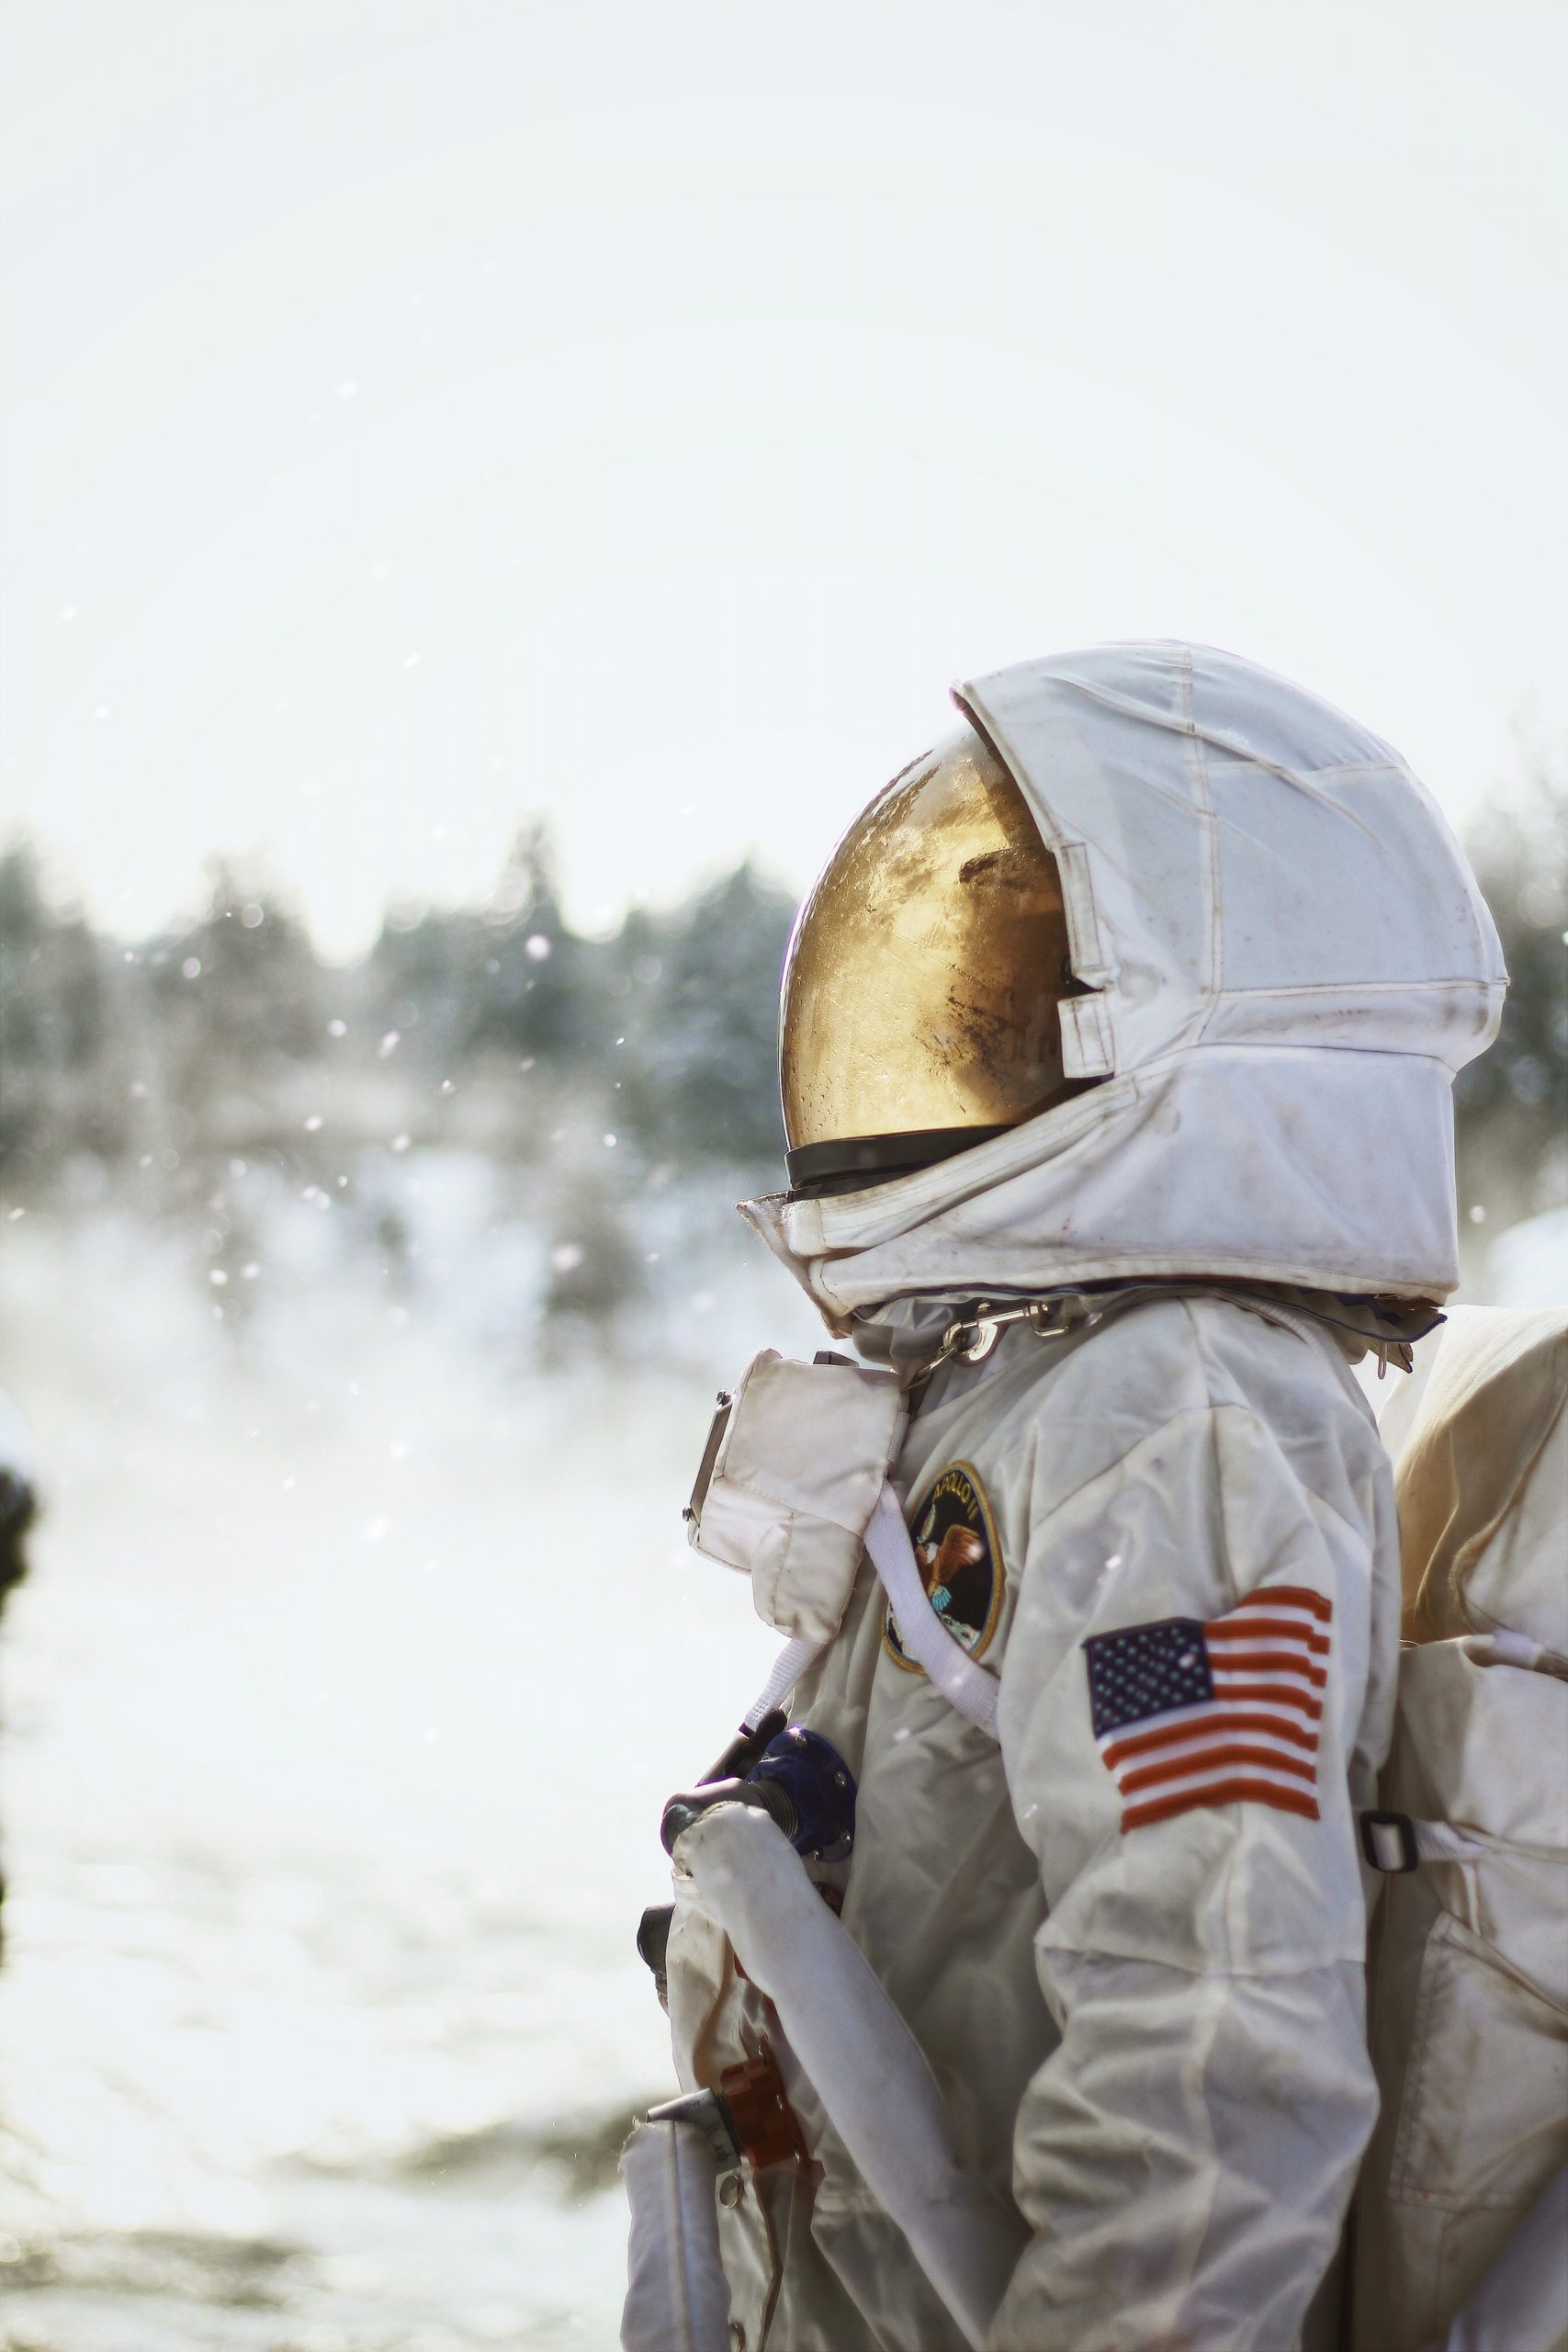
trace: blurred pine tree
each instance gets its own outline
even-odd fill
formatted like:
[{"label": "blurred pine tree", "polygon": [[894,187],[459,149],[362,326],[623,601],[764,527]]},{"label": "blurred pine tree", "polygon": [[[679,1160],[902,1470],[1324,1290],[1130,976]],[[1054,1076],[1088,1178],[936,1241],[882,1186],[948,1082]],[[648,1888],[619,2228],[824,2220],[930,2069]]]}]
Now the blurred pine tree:
[{"label": "blurred pine tree", "polygon": [[124,1148],[128,1130],[126,1091],[113,1062],[116,1034],[115,977],[108,949],[79,911],[54,903],[46,893],[37,854],[22,842],[0,855],[0,1160],[9,1182],[23,1185],[43,1179],[79,1151],[108,1156]]},{"label": "blurred pine tree", "polygon": [[1479,881],[1497,924],[1511,980],[1498,1036],[1489,1052],[1461,1072],[1456,1085],[1461,1212],[1480,1206],[1494,1227],[1568,1202],[1568,786],[1538,759],[1531,760],[1520,787],[1495,801],[1472,830],[1468,845]]},{"label": "blurred pine tree", "polygon": [[776,1063],[777,1008],[780,978],[794,912],[792,900],[761,882],[747,863],[693,899],[667,926],[658,958],[658,971],[641,1003],[638,1045],[638,1111],[652,1147],[685,1162],[721,1158],[745,1163],[783,1159]]}]

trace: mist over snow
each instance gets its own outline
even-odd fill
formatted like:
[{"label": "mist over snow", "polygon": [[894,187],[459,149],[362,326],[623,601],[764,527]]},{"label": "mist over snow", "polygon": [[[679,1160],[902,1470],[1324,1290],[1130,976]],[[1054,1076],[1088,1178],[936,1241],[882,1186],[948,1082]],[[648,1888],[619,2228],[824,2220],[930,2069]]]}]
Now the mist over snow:
[{"label": "mist over snow", "polygon": [[[665,2023],[632,1941],[640,1907],[664,1890],[660,1806],[720,1748],[775,1652],[742,1583],[690,1553],[680,1519],[714,1400],[761,1343],[808,1355],[824,1337],[805,1299],[732,1213],[735,1200],[780,1182],[773,1019],[791,904],[745,865],[660,916],[637,910],[599,937],[568,922],[547,835],[528,827],[476,906],[397,905],[357,963],[325,961],[276,876],[215,860],[204,909],[152,939],[110,937],[62,899],[24,842],[0,857],[6,1083],[0,1100],[0,1374],[28,1427],[43,1493],[32,1566],[2,1626],[9,1950],[0,1985],[0,2276],[25,2290],[28,2352],[477,2352],[481,2346],[598,2346],[615,2340],[625,2233],[614,2158],[633,2107],[671,2088]],[[1542,775],[1473,843],[1515,978],[1502,1038],[1461,1083],[1460,1194],[1469,1295],[1562,1295],[1564,1035],[1562,795]]]}]

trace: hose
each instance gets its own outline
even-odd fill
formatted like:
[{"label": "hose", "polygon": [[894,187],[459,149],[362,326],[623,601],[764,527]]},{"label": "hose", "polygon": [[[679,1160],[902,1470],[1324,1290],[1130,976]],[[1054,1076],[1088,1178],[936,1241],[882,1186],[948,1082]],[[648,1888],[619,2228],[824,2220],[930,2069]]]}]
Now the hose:
[{"label": "hose", "polygon": [[701,2132],[686,2123],[639,2122],[624,2149],[620,2164],[630,2209],[628,2285],[620,2334],[623,2352],[729,2352],[729,2292],[720,2263],[714,2158]]},{"label": "hose", "polygon": [[702,1909],[727,1935],[750,1981],[773,2003],[787,2043],[863,2179],[903,2233],[919,2265],[976,2352],[981,2352],[994,2314],[1022,2251],[1027,2234],[1021,2217],[996,2199],[960,2163],[942,2097],[922,2052],[855,1942],[825,1904],[775,1822],[749,1805],[720,1804],[699,1816],[674,1842],[674,1860],[692,1877]]}]

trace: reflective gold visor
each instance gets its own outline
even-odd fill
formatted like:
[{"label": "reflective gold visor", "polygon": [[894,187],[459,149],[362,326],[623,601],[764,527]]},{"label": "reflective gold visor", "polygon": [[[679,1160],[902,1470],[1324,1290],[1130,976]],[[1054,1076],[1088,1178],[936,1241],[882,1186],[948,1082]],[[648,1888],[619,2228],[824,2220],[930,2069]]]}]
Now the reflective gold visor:
[{"label": "reflective gold visor", "polygon": [[1012,778],[980,738],[967,727],[898,775],[849,827],[800,912],[785,961],[781,1013],[781,1087],[790,1178],[795,1187],[867,1179],[932,1161],[1018,1123],[1046,1106],[1064,1087],[1058,1002],[1072,988],[1058,871]]}]

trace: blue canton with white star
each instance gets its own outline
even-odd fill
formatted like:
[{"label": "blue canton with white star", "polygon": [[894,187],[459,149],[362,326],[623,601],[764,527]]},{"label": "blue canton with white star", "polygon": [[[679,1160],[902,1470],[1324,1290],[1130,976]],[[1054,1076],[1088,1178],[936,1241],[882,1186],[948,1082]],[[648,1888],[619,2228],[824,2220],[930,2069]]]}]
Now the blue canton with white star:
[{"label": "blue canton with white star", "polygon": [[1089,1638],[1085,1643],[1094,1735],[1098,1737],[1167,1711],[1213,1701],[1213,1689],[1201,1622],[1175,1617]]}]

